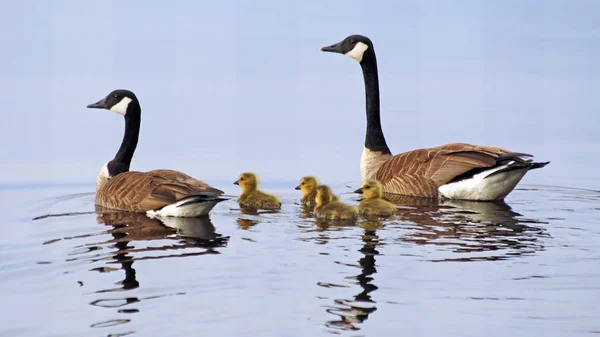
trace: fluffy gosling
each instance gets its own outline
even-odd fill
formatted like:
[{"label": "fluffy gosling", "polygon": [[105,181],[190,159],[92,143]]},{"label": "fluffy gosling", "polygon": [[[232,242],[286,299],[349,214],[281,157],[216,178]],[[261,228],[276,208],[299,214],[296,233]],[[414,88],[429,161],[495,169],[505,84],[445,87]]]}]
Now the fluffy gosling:
[{"label": "fluffy gosling", "polygon": [[335,220],[351,220],[356,218],[359,214],[355,206],[348,205],[336,200],[330,188],[326,185],[319,185],[316,189],[316,196],[315,200],[316,206],[314,210],[316,218]]},{"label": "fluffy gosling", "polygon": [[233,183],[241,187],[242,191],[237,201],[241,208],[256,210],[261,209],[268,210],[275,210],[281,208],[281,203],[279,197],[265,193],[259,190],[258,189],[259,180],[256,174],[250,172],[246,172],[241,174],[238,180]]},{"label": "fluffy gosling", "polygon": [[363,194],[364,198],[360,203],[358,207],[359,214],[363,216],[376,216],[387,217],[393,215],[397,209],[395,205],[387,201],[382,198],[383,193],[382,190],[382,186],[380,182],[376,180],[369,180],[362,183],[361,187],[355,192]]},{"label": "fluffy gosling", "polygon": [[[301,199],[302,204],[306,205],[315,206],[315,200],[317,193],[317,187],[319,184],[318,180],[313,176],[306,176],[300,179],[300,184],[294,189],[303,191],[303,195]],[[334,201],[339,201],[339,196],[336,195],[332,195]]]}]

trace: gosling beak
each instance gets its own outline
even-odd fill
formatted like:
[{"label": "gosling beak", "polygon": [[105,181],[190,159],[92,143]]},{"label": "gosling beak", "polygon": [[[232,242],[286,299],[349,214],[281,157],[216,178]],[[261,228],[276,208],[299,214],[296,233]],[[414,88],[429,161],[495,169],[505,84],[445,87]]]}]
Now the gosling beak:
[{"label": "gosling beak", "polygon": [[340,42],[330,46],[326,46],[322,48],[321,47],[321,51],[328,52],[338,53],[343,54],[342,47],[342,42]]},{"label": "gosling beak", "polygon": [[233,182],[234,185],[239,185],[239,180],[235,180],[237,181]]},{"label": "gosling beak", "polygon": [[301,189],[300,185],[299,185],[295,187],[295,190],[300,190]]},{"label": "gosling beak", "polygon": [[108,109],[108,107],[106,103],[106,97],[97,102],[87,105],[87,108],[102,109]]},{"label": "gosling beak", "polygon": [[360,188],[356,190],[355,189],[354,193],[362,194],[363,192],[362,188]]}]

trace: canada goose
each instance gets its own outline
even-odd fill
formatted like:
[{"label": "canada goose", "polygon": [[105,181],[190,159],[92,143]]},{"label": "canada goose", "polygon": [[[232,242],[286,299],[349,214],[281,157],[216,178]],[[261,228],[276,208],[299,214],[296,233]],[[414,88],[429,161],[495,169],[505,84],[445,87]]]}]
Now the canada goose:
[{"label": "canada goose", "polygon": [[358,61],[362,69],[365,85],[367,122],[365,144],[362,154],[360,167],[362,180],[377,179],[383,184],[384,192],[419,197],[476,200],[481,201],[502,200],[509,194],[529,170],[543,167],[550,162],[535,162],[521,158],[533,156],[523,153],[516,153],[502,148],[489,146],[480,146],[462,143],[446,144],[438,147],[414,150],[393,156],[388,147],[381,127],[378,75],[376,57],[373,44],[369,38],[359,35],[351,35],[339,43],[321,48],[322,51],[344,54]]},{"label": "canada goose", "polygon": [[104,109],[116,112],[124,116],[125,122],[125,133],[120,147],[114,158],[102,168],[97,178],[95,203],[100,206],[112,209],[134,212],[145,212],[149,215],[157,216],[194,217],[207,215],[216,204],[227,199],[220,197],[224,192],[214,188],[181,172],[170,170],[155,170],[147,172],[129,171],[131,160],[137,145],[141,119],[141,110],[139,101],[133,92],[126,90],[115,90],[96,103],[88,104],[88,108]]},{"label": "canada goose", "polygon": [[270,210],[281,209],[281,203],[278,197],[258,190],[259,181],[256,173],[246,172],[241,174],[238,180],[233,183],[236,185],[240,185],[242,192],[238,199],[238,203],[242,208],[255,210],[259,209]]},{"label": "canada goose", "polygon": [[316,218],[335,220],[350,220],[355,219],[358,215],[356,207],[348,205],[339,201],[336,201],[329,186],[325,185],[320,185],[316,188],[317,192],[315,200],[316,204],[314,211]]},{"label": "canada goose", "polygon": [[354,192],[359,193],[363,193],[364,198],[358,206],[359,214],[365,216],[369,215],[386,217],[394,214],[396,210],[396,206],[390,202],[385,200],[382,198],[383,192],[381,183],[376,180],[369,180],[362,183],[361,187]]},{"label": "canada goose", "polygon": [[[304,193],[301,199],[302,204],[309,205],[315,205],[315,198],[317,193],[316,189],[319,184],[318,180],[313,176],[306,176],[301,179],[299,185],[295,187],[296,190],[300,190]],[[339,200],[339,196],[335,195],[332,195],[334,201]]]}]

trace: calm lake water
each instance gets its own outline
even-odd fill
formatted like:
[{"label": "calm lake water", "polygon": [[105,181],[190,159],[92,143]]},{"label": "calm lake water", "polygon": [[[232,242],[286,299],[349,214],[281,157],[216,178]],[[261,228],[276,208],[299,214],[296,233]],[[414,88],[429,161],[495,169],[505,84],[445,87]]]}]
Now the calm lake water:
[{"label": "calm lake water", "polygon": [[[397,217],[386,221],[362,221],[355,224],[319,224],[298,205],[299,194],[294,182],[263,188],[282,195],[283,211],[270,214],[241,214],[234,199],[217,205],[209,219],[174,219],[166,224],[140,215],[116,213],[95,214],[93,186],[69,184],[48,186],[4,185],[1,191],[4,235],[0,238],[0,290],[4,309],[1,336],[241,336],[313,336],[317,335],[376,336],[408,335],[413,336],[574,336],[600,332],[600,226],[600,191],[523,184],[507,198],[507,204],[448,202],[441,204],[411,200],[398,200],[403,204]],[[355,194],[341,194],[344,200],[357,204]],[[229,193],[237,192],[232,186],[215,184]],[[337,193],[351,192],[348,187],[334,186]],[[50,214],[79,213],[68,216],[37,217]]]}]

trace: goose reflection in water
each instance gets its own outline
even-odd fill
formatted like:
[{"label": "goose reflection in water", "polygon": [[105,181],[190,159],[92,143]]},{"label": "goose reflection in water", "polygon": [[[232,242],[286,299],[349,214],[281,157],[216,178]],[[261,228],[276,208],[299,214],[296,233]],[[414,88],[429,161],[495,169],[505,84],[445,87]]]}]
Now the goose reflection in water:
[{"label": "goose reflection in water", "polygon": [[[340,319],[328,321],[326,325],[330,328],[346,330],[359,330],[361,325],[377,308],[370,295],[378,288],[373,282],[376,271],[376,257],[379,253],[380,237],[383,232],[377,233],[380,229],[385,229],[384,241],[388,243],[398,241],[411,244],[430,245],[443,253],[443,258],[439,259],[426,258],[433,262],[450,261],[476,261],[506,259],[534,253],[544,248],[543,240],[549,237],[545,229],[539,225],[546,223],[524,218],[505,203],[449,201],[442,201],[396,196],[385,197],[398,205],[397,215],[387,220],[363,221],[359,223],[364,231],[362,235],[362,246],[359,251],[363,254],[358,263],[361,273],[354,277],[362,291],[349,299],[335,299],[334,304],[327,307],[327,312],[337,315]],[[356,223],[324,222],[316,220],[314,228],[305,231],[318,234],[308,239],[318,244],[327,244],[331,239],[332,233],[356,228]],[[396,229],[409,230],[408,235],[396,234]],[[325,282],[322,287],[330,287]]]},{"label": "goose reflection in water", "polygon": [[[131,290],[140,287],[133,265],[135,261],[212,254],[219,254],[217,248],[226,247],[229,238],[217,233],[209,217],[187,218],[181,218],[169,217],[152,219],[143,214],[120,212],[101,212],[101,209],[97,209],[97,222],[112,227],[104,233],[113,236],[111,240],[94,244],[98,246],[113,245],[116,251],[111,253],[111,261],[107,265],[118,263],[125,274],[125,278],[116,284],[120,286],[96,291],[93,293],[100,294]],[[134,297],[116,298],[100,298],[93,301],[89,305],[115,309],[128,306],[126,309],[118,309],[118,313],[136,313],[138,309],[130,307],[130,305],[144,300],[182,294],[165,294],[143,298]],[[100,272],[111,272],[120,270],[107,266],[91,269]],[[149,246],[148,243],[153,241],[160,242],[161,246]],[[158,256],[155,252],[166,252]],[[181,253],[171,253],[180,249]],[[153,252],[151,256],[144,253]],[[95,261],[107,260],[103,258]],[[102,324],[97,322],[92,325]],[[202,251],[196,251],[199,247]],[[163,242],[168,239],[168,243]]]},{"label": "goose reflection in water", "polygon": [[[541,225],[547,222],[523,218],[521,214],[514,212],[510,206],[503,202],[479,202],[452,200],[439,201],[406,197],[386,194],[385,198],[400,206],[397,215],[397,219],[414,223],[413,232],[401,238],[403,242],[444,247],[444,251],[449,250],[460,255],[430,260],[435,262],[448,261],[474,261],[507,259],[534,253],[543,249],[543,239],[549,237],[546,231]],[[396,223],[392,226],[404,226]]]},{"label": "goose reflection in water", "polygon": [[376,249],[379,243],[379,239],[377,235],[376,230],[382,227],[382,223],[377,221],[365,221],[360,224],[364,231],[361,237],[363,244],[360,250],[362,256],[357,263],[361,273],[353,277],[361,288],[361,292],[357,294],[351,299],[340,299],[334,300],[335,306],[328,307],[326,311],[339,317],[337,320],[331,320],[326,323],[327,327],[335,329],[350,330],[360,330],[356,323],[361,323],[368,319],[369,315],[377,310],[375,303],[371,298],[371,293],[379,288],[372,283],[373,279],[372,275],[376,274],[376,257],[380,252]]}]

